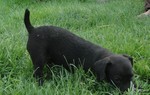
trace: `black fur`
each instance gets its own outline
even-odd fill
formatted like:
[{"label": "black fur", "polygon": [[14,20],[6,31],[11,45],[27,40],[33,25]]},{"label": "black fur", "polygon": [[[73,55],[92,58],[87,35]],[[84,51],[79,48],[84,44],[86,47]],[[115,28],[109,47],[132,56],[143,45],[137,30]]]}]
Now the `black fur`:
[{"label": "black fur", "polygon": [[34,74],[36,78],[40,78],[38,83],[42,84],[43,82],[42,78],[43,76],[43,68],[45,64],[48,64],[50,67],[52,63],[59,65],[61,65],[69,71],[72,69],[71,65],[69,64],[73,64],[78,67],[80,65],[81,67],[81,64],[86,72],[89,68],[93,72],[99,81],[102,80],[109,80],[107,81],[114,84],[123,91],[128,89],[130,86],[131,79],[133,75],[131,62],[132,64],[132,58],[126,55],[118,55],[114,54],[107,50],[97,45],[83,39],[75,35],[67,30],[57,27],[53,26],[42,26],[35,28],[31,25],[29,18],[30,13],[28,9],[26,9],[25,13],[24,22],[29,34],[29,37],[27,45],[27,49],[31,57],[34,67],[35,72]]},{"label": "black fur", "polygon": [[27,30],[28,30],[29,34],[33,31],[31,30],[35,28],[31,25],[30,20],[30,13],[28,9],[26,9],[24,18],[24,22]]}]

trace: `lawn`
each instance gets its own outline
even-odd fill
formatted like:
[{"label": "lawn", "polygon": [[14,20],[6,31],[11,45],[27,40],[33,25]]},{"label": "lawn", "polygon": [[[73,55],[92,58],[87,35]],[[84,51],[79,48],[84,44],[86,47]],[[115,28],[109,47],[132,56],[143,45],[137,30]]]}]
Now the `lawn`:
[{"label": "lawn", "polygon": [[105,82],[98,83],[95,81],[95,77],[84,73],[84,71],[80,68],[76,70],[75,74],[68,73],[64,68],[57,66],[51,67],[52,77],[48,80],[46,80],[43,86],[39,87],[36,82],[36,80],[32,77],[33,73],[33,66],[29,55],[26,49],[26,45],[28,37],[28,34],[23,22],[24,12],[27,7],[31,13],[31,21],[34,26],[47,25],[52,25],[61,27],[67,29],[71,31],[75,34],[85,39],[108,49],[113,52],[117,54],[128,54],[134,58],[134,80],[138,87],[140,87],[143,89],[135,89],[134,91],[132,87],[127,91],[122,94],[127,95],[150,95],[150,25],[150,17],[143,17],[139,18],[136,16],[143,12],[144,8],[144,4],[143,0],[107,0],[107,2],[99,2],[105,0],[40,0],[1,0],[0,3],[0,95],[119,95],[122,93],[120,91],[104,81]]}]

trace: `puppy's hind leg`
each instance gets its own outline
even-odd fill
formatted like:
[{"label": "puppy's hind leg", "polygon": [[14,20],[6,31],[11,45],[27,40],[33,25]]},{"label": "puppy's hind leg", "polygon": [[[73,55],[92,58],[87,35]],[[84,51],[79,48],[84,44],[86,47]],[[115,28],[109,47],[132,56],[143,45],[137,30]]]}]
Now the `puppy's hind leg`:
[{"label": "puppy's hind leg", "polygon": [[48,60],[47,64],[46,65],[46,75],[45,79],[48,80],[52,78],[52,70],[51,69],[54,65],[52,61],[51,62],[51,58],[46,59]]},{"label": "puppy's hind leg", "polygon": [[46,63],[46,60],[45,55],[37,52],[32,53],[34,52],[31,53],[30,51],[30,55],[33,63],[34,69],[34,75],[33,75],[37,80],[40,86],[41,85],[43,84],[43,69]]},{"label": "puppy's hind leg", "polygon": [[46,61],[42,58],[40,58],[35,61],[37,62],[34,62],[34,76],[38,81],[39,85],[42,85],[43,83],[43,70],[45,62]]}]

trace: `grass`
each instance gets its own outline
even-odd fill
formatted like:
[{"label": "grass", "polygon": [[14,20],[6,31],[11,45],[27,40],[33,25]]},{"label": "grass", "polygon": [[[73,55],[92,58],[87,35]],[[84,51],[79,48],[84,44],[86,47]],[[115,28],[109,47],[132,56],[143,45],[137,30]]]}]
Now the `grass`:
[{"label": "grass", "polygon": [[37,0],[33,1],[27,0],[22,1],[18,0],[1,0],[0,3],[0,43],[0,95],[117,95],[122,94],[117,89],[108,84],[104,82],[98,83],[95,80],[95,78],[84,73],[84,72],[81,68],[77,70],[74,75],[69,73],[61,67],[57,67],[57,66],[52,69],[52,79],[46,80],[44,86],[38,88],[36,81],[32,76],[33,72],[31,60],[27,51],[26,50],[26,44],[28,36],[23,21],[24,12],[26,8],[29,8],[31,12],[31,20],[32,24],[36,26],[43,25],[53,25],[68,29],[77,35],[94,43],[99,44],[104,47],[115,53],[122,54],[126,54],[131,55],[134,59],[134,71],[135,73],[134,80],[138,87],[142,87],[142,90],[137,89],[134,91],[132,87],[128,91],[124,92],[124,95],[148,95],[150,91],[150,51],[149,53],[150,45],[150,21],[149,23],[150,17],[138,18],[136,17],[142,12],[144,3],[142,0],[106,0],[109,2],[103,2],[103,3],[92,0],[42,0],[44,1]]}]

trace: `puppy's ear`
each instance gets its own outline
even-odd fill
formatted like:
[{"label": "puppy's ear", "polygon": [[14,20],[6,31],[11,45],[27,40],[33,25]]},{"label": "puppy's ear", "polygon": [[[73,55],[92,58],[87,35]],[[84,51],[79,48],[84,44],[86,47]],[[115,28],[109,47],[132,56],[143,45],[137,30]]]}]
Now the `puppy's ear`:
[{"label": "puppy's ear", "polygon": [[133,58],[131,56],[124,54],[123,55],[123,56],[129,59],[133,67]]},{"label": "puppy's ear", "polygon": [[104,80],[106,77],[106,69],[109,64],[111,64],[110,59],[111,58],[107,57],[101,60],[96,61],[93,66],[94,73],[96,74],[98,82],[99,81]]}]

